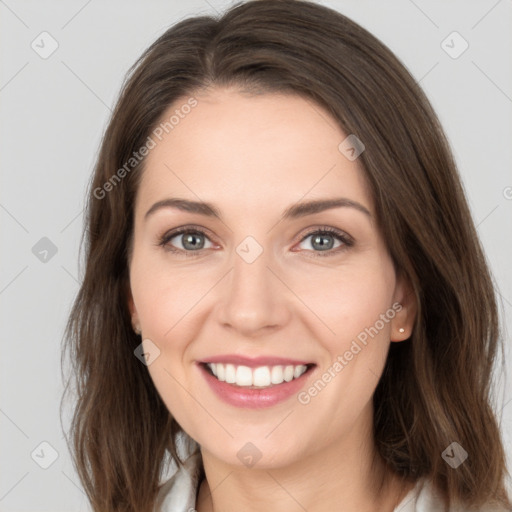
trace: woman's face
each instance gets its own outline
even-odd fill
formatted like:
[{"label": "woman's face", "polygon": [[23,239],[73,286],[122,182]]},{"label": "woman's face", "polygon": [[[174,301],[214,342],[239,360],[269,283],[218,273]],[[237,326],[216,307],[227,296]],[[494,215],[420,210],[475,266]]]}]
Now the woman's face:
[{"label": "woman's face", "polygon": [[[130,266],[131,295],[129,302],[133,324],[141,327],[145,351],[150,354],[148,369],[161,398],[183,429],[213,456],[229,464],[246,465],[257,461],[260,467],[285,465],[323,450],[356,446],[371,433],[372,395],[383,370],[390,342],[409,338],[412,322],[405,284],[398,280],[378,227],[372,200],[356,152],[350,150],[350,139],[338,148],[347,137],[323,108],[298,96],[271,94],[250,97],[228,89],[214,89],[206,95],[196,95],[197,105],[186,109],[188,97],[176,102],[164,116],[167,121],[177,109],[180,114],[165,130],[154,132],[135,206],[134,248]],[[312,201],[339,201],[336,207],[302,208]],[[186,228],[190,233],[172,233],[178,228]],[[169,205],[153,206],[162,201],[169,201]],[[172,207],[170,200],[183,200]],[[213,210],[196,203],[209,203]]]}]

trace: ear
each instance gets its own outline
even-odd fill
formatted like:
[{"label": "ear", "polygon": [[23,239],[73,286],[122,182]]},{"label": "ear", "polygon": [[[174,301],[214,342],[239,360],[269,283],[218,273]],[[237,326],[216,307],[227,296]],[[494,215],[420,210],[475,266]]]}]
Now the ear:
[{"label": "ear", "polygon": [[394,317],[391,321],[391,342],[397,342],[407,340],[411,336],[417,313],[417,299],[410,281],[402,274],[398,274],[393,300],[393,308],[396,313]]},{"label": "ear", "polygon": [[132,328],[136,333],[140,333],[141,328],[140,325],[139,318],[131,290],[131,288],[128,283],[127,290],[127,296],[128,294],[127,301],[129,310],[131,318]]}]

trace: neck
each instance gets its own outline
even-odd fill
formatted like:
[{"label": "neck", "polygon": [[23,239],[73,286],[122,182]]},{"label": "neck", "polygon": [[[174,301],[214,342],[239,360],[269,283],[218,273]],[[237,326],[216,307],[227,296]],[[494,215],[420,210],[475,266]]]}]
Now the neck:
[{"label": "neck", "polygon": [[278,512],[306,510],[310,512],[323,512],[335,510],[346,512],[392,512],[409,490],[413,487],[413,483],[405,483],[396,475],[390,472],[375,450],[371,430],[361,440],[361,432],[354,428],[354,433],[342,442],[327,445],[321,450],[285,466],[278,466],[266,468],[243,468],[226,464],[201,447],[205,477],[199,488],[196,506],[197,512],[218,512],[271,510]]}]

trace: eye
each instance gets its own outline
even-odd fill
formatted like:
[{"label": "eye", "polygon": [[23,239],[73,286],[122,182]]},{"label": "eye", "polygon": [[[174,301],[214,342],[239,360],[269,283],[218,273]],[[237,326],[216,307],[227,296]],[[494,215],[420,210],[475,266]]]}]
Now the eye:
[{"label": "eye", "polygon": [[[189,257],[196,256],[204,250],[212,248],[213,245],[206,233],[201,228],[188,226],[178,228],[166,233],[159,238],[157,245],[161,246],[167,251]],[[349,235],[337,229],[329,227],[322,227],[310,232],[301,239],[300,245],[311,238],[309,245],[312,249],[305,248],[307,252],[313,252],[315,257],[318,256],[322,257],[335,255],[353,245],[354,241]],[[211,244],[205,247],[205,242]],[[337,240],[338,246],[334,247]],[[172,241],[176,239],[176,243]]]},{"label": "eye", "polygon": [[[163,247],[170,252],[180,253],[189,256],[194,256],[194,253],[198,253],[205,249],[211,248],[213,245],[204,231],[198,228],[193,228],[189,226],[176,229],[163,235],[159,240],[158,245]],[[210,243],[210,246],[205,247],[205,240]],[[177,242],[171,243],[175,238]]]},{"label": "eye", "polygon": [[[352,246],[354,243],[353,239],[343,232],[334,228],[328,227],[321,227],[323,228],[312,231],[302,238],[301,244],[311,238],[308,244],[316,254],[314,255],[322,257],[334,255]],[[339,243],[334,250],[332,250],[337,239]]]}]

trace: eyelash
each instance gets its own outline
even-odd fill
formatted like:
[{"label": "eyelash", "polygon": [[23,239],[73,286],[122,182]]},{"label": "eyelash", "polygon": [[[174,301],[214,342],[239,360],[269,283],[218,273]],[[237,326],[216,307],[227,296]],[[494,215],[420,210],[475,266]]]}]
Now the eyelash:
[{"label": "eyelash", "polygon": [[[324,226],[309,232],[303,236],[299,242],[299,244],[312,235],[325,234],[332,235],[344,244],[335,249],[331,249],[327,251],[311,251],[315,253],[315,257],[327,257],[336,255],[354,245],[353,239],[343,232],[334,228],[328,226]],[[203,235],[208,238],[208,234],[199,227],[191,226],[184,226],[167,233],[160,237],[157,244],[169,252],[190,257],[194,257],[200,254],[207,249],[202,249],[195,251],[190,251],[174,248],[171,246],[166,247],[170,240],[181,234],[190,234]]]}]

